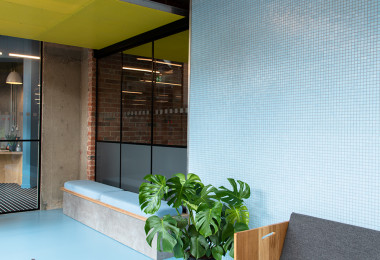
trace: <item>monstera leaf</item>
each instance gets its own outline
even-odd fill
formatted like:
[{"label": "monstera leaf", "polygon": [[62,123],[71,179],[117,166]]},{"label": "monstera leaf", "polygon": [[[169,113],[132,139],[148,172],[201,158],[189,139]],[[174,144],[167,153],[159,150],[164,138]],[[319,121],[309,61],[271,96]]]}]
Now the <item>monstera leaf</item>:
[{"label": "monstera leaf", "polygon": [[200,236],[196,237],[191,237],[190,244],[190,253],[197,259],[203,257],[206,253],[209,246],[205,238],[206,237]]},{"label": "monstera leaf", "polygon": [[161,201],[165,194],[168,190],[166,183],[166,177],[159,175],[148,175],[143,178],[152,183],[142,183],[139,189],[139,200],[140,206],[143,211],[148,214],[153,214],[159,209],[161,205]]},{"label": "monstera leaf", "polygon": [[196,175],[191,173],[187,175],[187,180],[185,174],[179,173],[174,175],[174,177],[170,178],[167,183],[170,190],[168,193],[168,204],[176,208],[180,207],[183,203],[190,202],[196,194],[196,187],[198,187],[202,184],[200,178]]},{"label": "monstera leaf", "polygon": [[234,207],[228,208],[227,208],[225,212],[226,221],[231,224],[234,225],[238,222],[247,224],[248,226],[249,220],[249,213],[247,208],[245,205],[242,205]]},{"label": "monstera leaf", "polygon": [[222,260],[222,255],[223,257],[224,252],[223,248],[220,246],[215,246],[217,247],[213,247],[212,250],[212,256],[217,260]]},{"label": "monstera leaf", "polygon": [[222,186],[221,186],[219,192],[218,190],[217,194],[221,200],[231,206],[240,205],[243,201],[243,199],[248,199],[250,196],[250,188],[248,184],[239,180],[237,181],[239,184],[239,190],[236,182],[234,179],[228,178],[228,180],[233,188],[233,190],[232,191]]},{"label": "monstera leaf", "polygon": [[[176,226],[176,221],[169,215],[165,215],[162,219],[157,216],[153,216],[149,217],[146,221],[145,228],[145,232],[147,236],[146,240],[151,247],[152,241],[155,235],[157,234],[157,249],[162,252],[162,251],[167,252],[172,252],[177,243],[177,238],[179,235],[179,230]],[[162,243],[162,248],[161,246]]]},{"label": "monstera leaf", "polygon": [[184,254],[183,247],[184,249],[184,244],[181,238],[182,238],[182,232],[179,232],[179,233],[176,239],[177,241],[177,242],[173,249],[173,253],[174,257],[179,258],[184,258]]},{"label": "monstera leaf", "polygon": [[217,189],[211,185],[207,185],[202,188],[200,192],[194,200],[195,204],[198,205],[204,203],[208,205],[212,205],[214,203],[217,198],[215,194],[216,191],[217,193]]},{"label": "monstera leaf", "polygon": [[210,206],[205,203],[201,204],[199,207],[195,217],[195,224],[198,231],[201,235],[206,237],[216,233],[218,231],[221,220],[222,203],[218,201],[214,203],[213,207],[208,207]]}]

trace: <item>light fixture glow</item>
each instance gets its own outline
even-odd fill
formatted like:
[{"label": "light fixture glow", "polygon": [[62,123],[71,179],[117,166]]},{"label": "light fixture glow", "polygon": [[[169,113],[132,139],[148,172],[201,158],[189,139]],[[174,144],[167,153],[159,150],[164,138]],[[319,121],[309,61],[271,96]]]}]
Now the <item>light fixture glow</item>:
[{"label": "light fixture glow", "polygon": [[11,71],[7,77],[6,82],[8,84],[20,85],[23,84],[22,81],[20,74],[15,71]]},{"label": "light fixture glow", "polygon": [[147,100],[135,100],[133,101],[141,102],[145,102]]},{"label": "light fixture glow", "polygon": [[[157,61],[153,61],[156,63],[169,65],[173,66],[182,67],[182,65],[180,64],[173,63],[167,62]],[[137,58],[137,60],[144,61],[150,61],[151,63],[152,59],[142,58]]]},{"label": "light fixture glow", "polygon": [[144,94],[141,92],[127,91],[122,91],[123,93],[134,94]]},{"label": "light fixture glow", "polygon": [[155,102],[162,103],[167,103],[169,101],[162,100],[158,100]]},{"label": "light fixture glow", "polygon": [[2,55],[2,52],[0,52],[0,55]]},{"label": "light fixture glow", "polygon": [[161,94],[163,95],[158,95],[162,97],[167,97],[168,95]]},{"label": "light fixture glow", "polygon": [[[152,70],[143,69],[137,68],[127,67],[123,67],[121,68],[125,70],[140,71],[145,72],[152,73]],[[155,73],[160,73],[159,71],[155,71]]]},{"label": "light fixture glow", "polygon": [[[157,84],[169,85],[178,86],[183,86],[180,84],[173,83],[163,82],[154,82]],[[150,81],[150,83],[153,81],[147,80],[140,80],[140,81],[149,83]]]},{"label": "light fixture glow", "polygon": [[39,60],[41,58],[38,56],[27,55],[21,54],[9,53],[9,56],[16,57],[24,58],[35,59]]}]

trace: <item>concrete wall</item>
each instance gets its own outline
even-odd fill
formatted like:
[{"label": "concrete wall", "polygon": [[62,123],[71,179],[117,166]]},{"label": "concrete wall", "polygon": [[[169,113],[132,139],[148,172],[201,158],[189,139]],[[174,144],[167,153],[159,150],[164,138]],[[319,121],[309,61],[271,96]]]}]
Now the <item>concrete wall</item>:
[{"label": "concrete wall", "polygon": [[42,135],[41,140],[42,144],[41,155],[41,209],[49,209],[61,207],[62,203],[62,192],[59,190],[67,180],[86,178],[86,155],[87,133],[87,91],[88,87],[87,56],[88,50],[80,48],[48,43],[44,43],[43,52],[43,74],[42,97]]}]

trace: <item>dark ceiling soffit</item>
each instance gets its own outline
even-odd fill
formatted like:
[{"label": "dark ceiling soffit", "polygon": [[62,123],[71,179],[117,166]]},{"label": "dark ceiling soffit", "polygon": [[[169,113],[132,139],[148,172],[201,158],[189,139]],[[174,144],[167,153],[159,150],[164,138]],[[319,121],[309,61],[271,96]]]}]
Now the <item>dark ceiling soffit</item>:
[{"label": "dark ceiling soffit", "polygon": [[94,53],[95,58],[101,58],[119,52],[132,48],[151,42],[155,40],[161,39],[169,36],[189,29],[189,18],[188,17],[181,19],[163,26],[157,28],[138,35],[117,43],[101,49],[99,50],[95,50]]},{"label": "dark ceiling soffit", "polygon": [[189,14],[189,10],[181,9],[183,8],[176,7],[169,5],[152,1],[148,0],[119,0],[121,1],[146,7],[162,11],[179,15],[184,16],[188,16]]}]

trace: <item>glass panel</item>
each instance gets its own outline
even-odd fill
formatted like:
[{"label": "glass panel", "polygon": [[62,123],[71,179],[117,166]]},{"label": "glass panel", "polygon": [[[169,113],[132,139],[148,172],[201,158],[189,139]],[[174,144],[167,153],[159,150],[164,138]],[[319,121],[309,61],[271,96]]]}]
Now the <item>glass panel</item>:
[{"label": "glass panel", "polygon": [[140,186],[143,181],[143,177],[150,174],[151,168],[151,147],[152,146],[148,145],[122,144],[121,173],[121,188],[135,192],[138,192]]},{"label": "glass panel", "polygon": [[[163,145],[187,146],[187,93],[188,89],[187,78],[187,62],[180,57],[187,57],[185,54],[179,55],[179,53],[183,52],[187,53],[186,43],[179,51],[177,44],[178,39],[184,38],[184,33],[170,36],[155,42],[155,57],[160,58],[155,60],[155,69],[157,72],[155,79],[154,102],[154,117],[153,140],[153,144]],[[169,50],[172,45],[178,53],[175,55]],[[181,59],[185,62],[171,60],[164,56]]]},{"label": "glass panel", "polygon": [[151,143],[151,125],[152,95],[152,80],[154,75],[152,75],[152,59],[148,57],[139,56],[127,54],[123,54],[123,74],[122,97],[122,124],[123,122],[122,131],[122,141],[130,143],[149,144]]},{"label": "glass panel", "polygon": [[120,143],[113,143],[97,142],[96,161],[96,181],[99,182],[117,187],[120,187]]},{"label": "glass panel", "polygon": [[159,147],[155,146],[153,149],[152,160],[153,164],[152,169],[153,174],[160,174],[165,176],[168,178],[177,173],[182,173],[187,174],[187,148],[169,147]]},{"label": "glass panel", "polygon": [[[0,213],[37,209],[38,207],[38,190],[39,156],[39,141],[29,142],[25,142],[21,141],[13,142],[0,141]],[[15,149],[6,150],[6,147],[15,147]]]},{"label": "glass panel", "polygon": [[122,56],[120,52],[115,54],[98,60],[98,84],[97,88],[98,94],[97,111],[98,115],[97,128],[97,141],[120,141],[120,114],[121,84],[122,62]]},{"label": "glass panel", "polygon": [[121,173],[121,188],[137,193],[145,175],[150,174],[151,168],[151,152],[152,112],[152,83],[154,76],[152,73],[153,68],[152,63],[152,44],[150,43],[125,51],[123,57],[123,75],[122,98],[122,140],[125,144],[122,144]]},{"label": "glass panel", "polygon": [[32,140],[39,140],[40,106],[40,42],[4,36],[0,36],[0,96],[1,100],[0,105],[0,140],[13,140],[17,139]]}]

